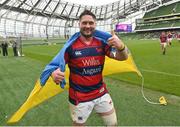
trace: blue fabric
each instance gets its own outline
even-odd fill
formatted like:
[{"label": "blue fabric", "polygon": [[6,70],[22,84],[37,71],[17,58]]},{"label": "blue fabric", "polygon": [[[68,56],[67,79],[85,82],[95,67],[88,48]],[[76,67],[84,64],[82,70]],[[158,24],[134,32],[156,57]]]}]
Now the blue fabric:
[{"label": "blue fabric", "polygon": [[[40,77],[40,82],[42,86],[45,85],[47,80],[48,80],[49,76],[51,76],[51,73],[58,68],[63,72],[65,72],[65,61],[64,57],[66,49],[75,42],[80,35],[80,32],[75,33],[68,41],[67,39],[67,41],[63,47],[60,51],[53,59],[45,68],[41,74]],[[106,32],[101,31],[97,30],[95,30],[95,33],[94,31],[93,36],[100,40],[104,43],[107,43],[107,41],[111,36],[112,38],[112,35]],[[66,83],[64,79],[60,84],[61,88],[65,88],[64,87]]]}]

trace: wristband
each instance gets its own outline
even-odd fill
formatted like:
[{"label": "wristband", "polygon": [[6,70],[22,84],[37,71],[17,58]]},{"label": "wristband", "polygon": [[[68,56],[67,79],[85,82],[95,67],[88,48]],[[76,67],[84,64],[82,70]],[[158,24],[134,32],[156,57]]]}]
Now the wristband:
[{"label": "wristband", "polygon": [[123,42],[121,48],[118,48],[118,49],[120,52],[124,50],[125,48],[125,44],[124,46]]}]

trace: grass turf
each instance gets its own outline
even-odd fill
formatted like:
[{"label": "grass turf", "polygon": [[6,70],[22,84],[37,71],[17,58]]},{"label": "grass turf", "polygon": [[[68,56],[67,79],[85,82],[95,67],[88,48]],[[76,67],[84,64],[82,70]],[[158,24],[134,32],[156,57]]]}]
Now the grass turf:
[{"label": "grass turf", "polygon": [[[180,59],[178,59],[179,43],[175,42],[173,43],[172,47],[168,47],[167,55],[163,56],[160,51],[160,47],[158,41],[140,40],[130,40],[125,42],[131,50],[137,65],[142,72],[145,78],[145,88],[146,86],[145,93],[148,98],[154,101],[158,101],[159,96],[163,95],[167,98],[169,103],[168,106],[150,105],[142,98],[140,91],[140,79],[135,74],[129,73],[111,75],[105,78],[107,84],[111,95],[112,95],[116,109],[118,118],[118,125],[134,125],[138,126],[143,125],[145,126],[150,125],[162,126],[173,125],[175,126],[180,125],[179,118],[180,114],[179,110],[180,106],[180,97],[179,99],[180,88],[179,84],[180,80],[177,76],[170,76],[166,74],[159,74],[158,72],[164,72],[172,74],[180,75],[179,73],[180,65],[179,66]],[[7,120],[20,106],[26,99],[33,88],[36,80],[39,77],[40,73],[44,67],[59,50],[62,45],[54,45],[48,46],[44,45],[42,46],[28,46],[23,48],[25,57],[12,57],[12,52],[10,52],[10,56],[6,57],[0,57],[0,90],[1,94],[0,99],[0,125],[5,126]],[[71,125],[71,121],[68,108],[68,102],[67,91],[57,96],[40,105],[29,112],[25,116],[20,122],[14,125]],[[103,125],[102,120],[93,113],[87,122],[87,125]],[[147,70],[157,71],[155,73],[144,71]]]}]

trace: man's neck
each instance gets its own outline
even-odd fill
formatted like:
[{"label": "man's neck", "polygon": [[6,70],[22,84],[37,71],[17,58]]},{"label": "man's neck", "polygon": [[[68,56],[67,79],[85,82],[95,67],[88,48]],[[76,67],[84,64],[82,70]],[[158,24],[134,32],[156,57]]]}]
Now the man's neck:
[{"label": "man's neck", "polygon": [[93,38],[94,37],[91,37],[87,38],[81,35],[80,37],[81,41],[87,44],[88,46],[90,44]]}]

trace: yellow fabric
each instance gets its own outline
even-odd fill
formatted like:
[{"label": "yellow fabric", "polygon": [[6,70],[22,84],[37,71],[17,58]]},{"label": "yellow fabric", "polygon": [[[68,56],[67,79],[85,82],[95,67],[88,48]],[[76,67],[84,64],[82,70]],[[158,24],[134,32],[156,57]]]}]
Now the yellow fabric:
[{"label": "yellow fabric", "polygon": [[[13,116],[9,119],[7,123],[14,123],[19,121],[27,111],[41,103],[50,98],[64,91],[60,86],[55,84],[50,76],[48,80],[45,85],[45,86],[42,87],[40,84],[39,79],[36,83],[34,88],[26,101]],[[119,61],[111,59],[107,57],[106,58],[105,66],[104,68],[103,75],[107,75],[116,73],[129,72],[136,72],[140,77],[141,75],[141,74],[134,63],[134,62],[131,55],[129,55],[128,59],[125,61]],[[65,72],[66,81],[69,81],[68,80],[69,72],[68,68],[66,68],[66,74]],[[68,82],[67,83],[65,89],[68,89],[69,87],[69,86]]]},{"label": "yellow fabric", "polygon": [[164,96],[161,96],[159,99],[160,104],[163,105],[167,105],[167,102]]},{"label": "yellow fabric", "polygon": [[142,76],[140,72],[136,66],[134,62],[131,54],[129,54],[128,59],[124,61],[116,61],[118,60],[111,59],[107,57],[106,58],[105,64],[104,66],[103,75],[108,75],[116,73],[129,72],[135,72],[140,76]]},{"label": "yellow fabric", "polygon": [[[19,121],[27,111],[41,103],[46,100],[64,91],[64,90],[69,88],[69,85],[66,85],[65,88],[66,89],[62,89],[59,85],[57,85],[54,83],[52,78],[50,76],[48,80],[45,85],[45,86],[41,87],[39,79],[35,84],[35,85],[34,89],[31,92],[28,98],[25,102],[18,110],[8,121],[7,123],[14,123]],[[68,81],[69,70],[68,67],[65,76],[66,74],[66,81]],[[66,83],[68,84],[68,82]]]}]

